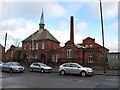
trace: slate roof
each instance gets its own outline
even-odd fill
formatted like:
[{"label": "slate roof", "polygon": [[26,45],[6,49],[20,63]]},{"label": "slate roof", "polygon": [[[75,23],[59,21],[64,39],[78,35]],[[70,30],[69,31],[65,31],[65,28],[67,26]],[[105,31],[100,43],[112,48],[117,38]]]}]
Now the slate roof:
[{"label": "slate roof", "polygon": [[48,39],[56,42],[60,42],[46,29],[41,29],[39,30],[38,30],[34,33],[24,40],[22,41],[30,41],[34,39],[35,40],[41,40]]}]

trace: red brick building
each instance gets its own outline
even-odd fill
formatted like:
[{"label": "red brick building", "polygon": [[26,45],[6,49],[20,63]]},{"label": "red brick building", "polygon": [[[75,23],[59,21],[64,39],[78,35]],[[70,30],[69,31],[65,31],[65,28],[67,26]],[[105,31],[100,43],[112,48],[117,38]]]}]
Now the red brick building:
[{"label": "red brick building", "polygon": [[15,45],[11,45],[9,50],[6,51],[4,57],[4,62],[11,61],[18,61],[18,63],[21,59],[21,49],[23,48],[18,47],[13,46]]},{"label": "red brick building", "polygon": [[4,60],[3,59],[3,58],[5,51],[4,47],[0,44],[0,61]]},{"label": "red brick building", "polygon": [[[107,62],[108,58],[109,50],[106,48],[104,48],[100,45],[95,42],[95,39],[93,39],[89,37],[88,37],[82,41],[84,42],[78,45],[82,45],[84,47],[83,51],[84,49],[84,64],[88,66],[90,66],[96,68],[102,67],[104,63],[104,61]],[[104,54],[104,59],[103,57]]]},{"label": "red brick building", "polygon": [[82,46],[78,45],[77,46],[74,42],[74,20],[73,16],[71,16],[70,21],[70,40],[66,42],[64,47],[61,47],[59,53],[60,51],[59,56],[59,61],[63,63],[64,62],[76,62],[81,63],[82,61],[82,57],[83,59],[82,54]]},{"label": "red brick building", "polygon": [[[81,64],[85,66],[88,66],[94,68],[99,68],[97,69],[103,68],[104,62],[105,61],[108,59],[109,50],[107,48],[103,48],[103,47],[95,42],[95,39],[93,39],[89,37],[88,37],[82,41],[84,42],[80,44],[75,45],[77,44],[74,43],[74,20],[73,16],[71,16],[70,23],[70,40],[67,42],[66,42],[64,47],[61,47],[59,55],[59,58],[60,62],[76,62]],[[104,53],[104,57],[103,59],[103,55]]]},{"label": "red brick building", "polygon": [[[104,61],[103,63],[103,61],[107,60],[109,50],[106,48],[104,48],[100,45],[95,42],[95,39],[88,37],[87,38],[83,40],[83,43],[76,45],[74,42],[74,18],[75,17],[71,16],[70,21],[70,40],[68,40],[65,44],[65,46],[61,47],[60,48],[60,43],[48,30],[44,28],[45,24],[44,25],[44,20],[43,11],[42,13],[39,26],[39,30],[38,30],[34,33],[28,37],[24,40],[22,42],[22,49],[21,58],[29,63],[30,62],[39,61],[47,64],[54,65],[58,65],[65,62],[76,62],[82,64],[86,66],[89,66],[95,68],[103,68]],[[105,58],[103,59],[103,54]]]},{"label": "red brick building", "polygon": [[53,55],[60,47],[59,45],[60,43],[48,30],[44,28],[45,24],[44,25],[44,20],[43,11],[41,17],[40,21],[41,19],[39,26],[39,30],[38,30],[27,38],[26,39],[22,41],[22,58],[26,60],[29,60],[30,62],[39,61],[45,63],[56,62],[52,59],[54,58],[58,59],[56,58],[58,57],[56,53],[55,58]]}]

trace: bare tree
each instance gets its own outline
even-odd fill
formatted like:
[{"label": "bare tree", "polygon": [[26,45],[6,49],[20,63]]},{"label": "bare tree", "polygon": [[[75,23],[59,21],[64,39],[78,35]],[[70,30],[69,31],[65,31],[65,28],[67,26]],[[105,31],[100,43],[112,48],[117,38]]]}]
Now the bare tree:
[{"label": "bare tree", "polygon": [[13,39],[13,43],[16,47],[20,47],[19,46],[21,42],[21,39],[19,38],[15,38],[17,39]]}]

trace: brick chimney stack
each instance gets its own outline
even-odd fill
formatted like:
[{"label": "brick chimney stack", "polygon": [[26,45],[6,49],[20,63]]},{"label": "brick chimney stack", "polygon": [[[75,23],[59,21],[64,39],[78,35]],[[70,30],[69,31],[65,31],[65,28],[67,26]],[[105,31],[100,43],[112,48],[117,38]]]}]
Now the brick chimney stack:
[{"label": "brick chimney stack", "polygon": [[74,17],[72,15],[70,18],[70,41],[74,43]]}]

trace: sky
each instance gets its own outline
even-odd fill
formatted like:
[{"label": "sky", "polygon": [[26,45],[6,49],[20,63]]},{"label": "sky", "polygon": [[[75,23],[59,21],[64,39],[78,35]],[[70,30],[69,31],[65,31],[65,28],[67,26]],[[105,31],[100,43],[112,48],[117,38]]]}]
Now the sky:
[{"label": "sky", "polygon": [[[19,0],[1,0],[0,3],[0,43],[4,46],[5,40],[5,36],[6,32],[8,36],[7,39],[7,43],[6,48],[9,49],[12,44],[16,46],[21,46],[22,44],[22,40],[26,39],[27,37],[39,29],[40,17],[42,12],[42,8],[43,8],[44,16],[45,28],[48,29],[51,34],[58,40],[59,40],[61,46],[65,46],[64,45],[70,38],[70,16],[74,16],[74,38],[75,44],[82,43],[83,39],[87,38],[88,37],[94,38],[96,43],[100,44],[102,47],[102,35],[101,22],[100,15],[99,0],[49,0],[25,0],[27,1],[22,0],[18,1]],[[120,0],[101,0],[102,2],[103,17],[104,25],[104,33],[105,47],[109,49],[110,52],[117,52],[118,50],[118,1]]]}]

